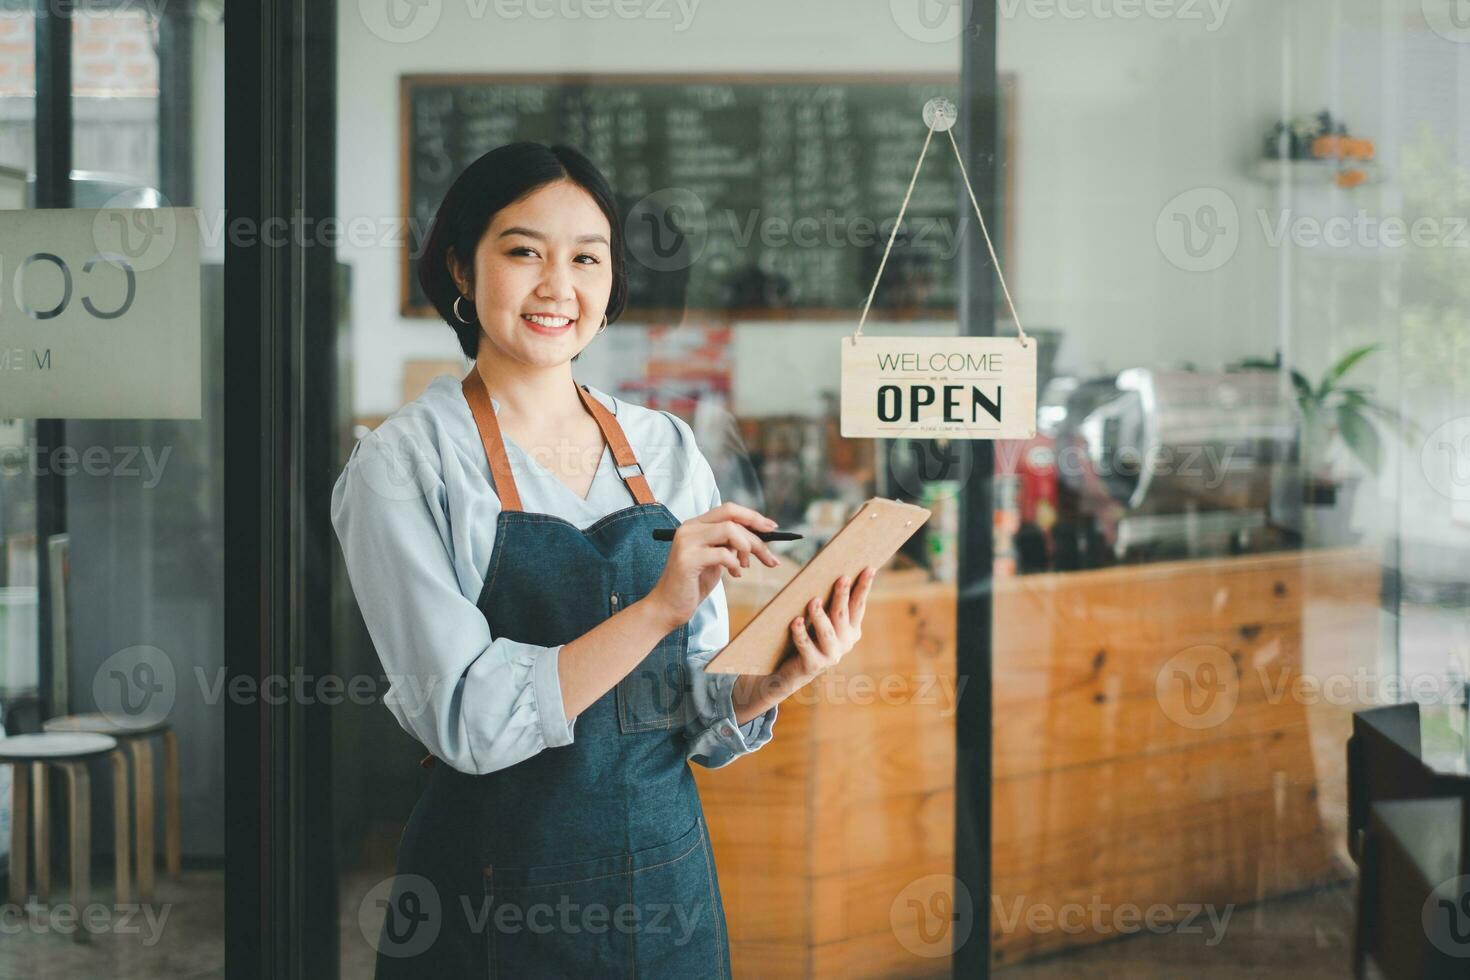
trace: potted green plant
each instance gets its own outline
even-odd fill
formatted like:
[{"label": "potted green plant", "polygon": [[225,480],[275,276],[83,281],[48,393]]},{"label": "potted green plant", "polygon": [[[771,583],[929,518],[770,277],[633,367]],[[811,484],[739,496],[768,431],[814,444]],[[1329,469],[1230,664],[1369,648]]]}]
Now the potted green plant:
[{"label": "potted green plant", "polygon": [[1321,539],[1333,512],[1344,529],[1358,478],[1344,473],[1336,464],[1338,440],[1369,474],[1377,476],[1382,470],[1383,442],[1381,430],[1401,437],[1408,445],[1413,439],[1415,426],[1398,412],[1374,398],[1370,387],[1347,383],[1347,375],[1380,348],[1380,343],[1355,347],[1332,365],[1315,385],[1297,369],[1289,371],[1301,417],[1299,448],[1305,516],[1309,537]]}]

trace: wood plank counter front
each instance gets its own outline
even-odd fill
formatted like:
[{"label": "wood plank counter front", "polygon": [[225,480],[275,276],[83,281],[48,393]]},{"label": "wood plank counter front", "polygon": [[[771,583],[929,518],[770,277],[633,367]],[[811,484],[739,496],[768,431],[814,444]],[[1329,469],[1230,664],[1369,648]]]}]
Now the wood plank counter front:
[{"label": "wood plank counter front", "polygon": [[[756,753],[715,771],[693,766],[707,815],[730,932],[734,971],[740,977],[948,975],[948,959],[917,956],[905,944],[925,949],[918,912],[901,903],[896,934],[891,908],[907,886],[930,875],[951,876],[953,867],[955,732],[955,586],[929,582],[925,571],[881,571],[869,598],[861,641],[837,667],[782,704],[771,743]],[[793,569],[757,569],[755,562],[740,579],[725,578],[733,635],[762,605]]]},{"label": "wood plank counter front", "polygon": [[1349,877],[1345,857],[1345,745],[1362,692],[1356,680],[1377,669],[1380,572],[1372,554],[1350,550],[1325,550],[1114,568],[1092,572],[1027,576],[998,584],[995,623],[992,958],[997,964],[1123,935],[1113,916],[1124,905],[1180,922],[1194,907],[1240,905]]},{"label": "wood plank counter front", "polygon": [[[994,595],[993,899],[975,897],[972,930],[990,922],[993,962],[1001,964],[1126,935],[1132,920],[1114,914],[1126,906],[1174,921],[1209,903],[1218,910],[1345,879],[1345,741],[1364,692],[1361,679],[1378,669],[1380,571],[1372,553],[1324,550],[1167,563],[999,580]],[[694,769],[710,823],[738,976],[918,976],[947,974],[949,959],[930,955],[938,916],[954,906],[944,887],[953,867],[954,711],[965,685],[955,677],[955,586],[891,568],[880,575],[869,604],[863,640],[820,686],[783,704],[771,745],[725,769]],[[733,631],[749,619],[783,579],[753,567],[739,580],[725,578]]]}]

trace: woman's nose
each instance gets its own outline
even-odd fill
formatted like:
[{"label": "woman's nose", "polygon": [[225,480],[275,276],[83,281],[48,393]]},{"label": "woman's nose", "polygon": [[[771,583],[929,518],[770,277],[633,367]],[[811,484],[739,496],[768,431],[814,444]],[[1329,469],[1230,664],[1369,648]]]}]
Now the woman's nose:
[{"label": "woman's nose", "polygon": [[559,301],[570,299],[572,295],[570,272],[559,265],[548,265],[539,285],[538,294],[544,299]]}]

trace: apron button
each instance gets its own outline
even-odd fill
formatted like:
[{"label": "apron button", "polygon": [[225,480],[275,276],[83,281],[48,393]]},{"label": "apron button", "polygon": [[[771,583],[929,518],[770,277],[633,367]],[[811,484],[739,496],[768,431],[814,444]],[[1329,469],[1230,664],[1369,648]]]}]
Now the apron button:
[{"label": "apron button", "polygon": [[611,604],[615,606],[619,603],[619,596],[615,593],[610,596]]}]

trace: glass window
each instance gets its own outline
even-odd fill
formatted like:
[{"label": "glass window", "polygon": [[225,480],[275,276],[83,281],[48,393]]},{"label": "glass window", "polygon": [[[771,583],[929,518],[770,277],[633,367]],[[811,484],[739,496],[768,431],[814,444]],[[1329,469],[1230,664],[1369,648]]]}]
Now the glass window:
[{"label": "glass window", "polygon": [[[53,229],[91,220],[91,208],[138,209],[113,215],[130,223],[129,302],[150,303],[201,337],[202,408],[198,418],[141,420],[104,404],[58,417],[0,420],[0,753],[52,752],[47,763],[0,765],[3,842],[24,841],[24,860],[8,862],[0,976],[223,973],[224,951],[223,455],[222,262],[218,247],[198,267],[201,300],[197,309],[181,289],[175,309],[151,295],[147,247],[170,222],[199,220],[217,228],[223,211],[224,29],[219,4],[0,4],[0,233],[5,236],[5,300],[0,323],[24,316],[11,301],[12,287],[32,298],[64,287],[40,262],[18,270],[15,225],[26,208],[57,203],[38,193],[38,162],[61,153],[73,210],[55,212]],[[40,368],[78,405],[91,388],[79,360],[96,351],[58,339]],[[38,57],[37,7],[70,30],[70,74],[62,62]],[[68,141],[37,111],[37,89],[70,93]],[[117,394],[159,383],[145,365],[116,364],[107,389]],[[73,303],[120,265],[84,271],[85,251],[72,266]],[[74,336],[104,321],[58,321]]]},{"label": "glass window", "polygon": [[160,91],[160,19],[150,14],[145,5],[124,4],[115,9],[81,9],[73,18],[72,56],[74,136],[73,169],[125,176],[143,187],[156,187],[160,178],[159,125]]},{"label": "glass window", "polygon": [[[39,654],[37,648],[36,490],[34,475],[26,464],[26,447],[35,440],[32,420],[12,418],[0,420],[0,542],[4,542],[4,561],[0,571],[0,613],[6,620],[0,634],[6,638],[0,659],[0,717],[33,708],[39,693]],[[0,117],[5,121],[0,128],[0,208],[15,210],[27,208],[27,178],[34,161],[33,131],[35,88],[33,69],[34,15],[29,11],[0,9]],[[8,819],[10,808],[10,767],[0,767],[0,809]],[[8,858],[10,841],[7,833],[0,847]]]}]

